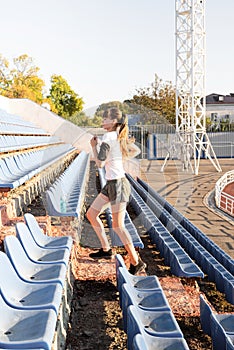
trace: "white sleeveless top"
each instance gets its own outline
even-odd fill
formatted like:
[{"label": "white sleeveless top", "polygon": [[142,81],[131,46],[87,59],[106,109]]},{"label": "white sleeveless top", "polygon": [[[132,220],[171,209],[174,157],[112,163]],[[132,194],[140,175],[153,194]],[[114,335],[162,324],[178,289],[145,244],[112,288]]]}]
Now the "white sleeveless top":
[{"label": "white sleeveless top", "polygon": [[105,162],[106,180],[110,180],[117,179],[124,177],[125,177],[125,173],[123,165],[122,153],[120,148],[120,144],[118,140],[118,133],[115,131],[111,131],[103,135],[99,153],[98,155],[98,159]]}]

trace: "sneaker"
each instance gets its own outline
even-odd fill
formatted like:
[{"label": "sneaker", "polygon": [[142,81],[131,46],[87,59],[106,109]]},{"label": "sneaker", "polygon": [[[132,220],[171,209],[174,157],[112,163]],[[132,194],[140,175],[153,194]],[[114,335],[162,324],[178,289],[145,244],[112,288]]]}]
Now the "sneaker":
[{"label": "sneaker", "polygon": [[130,264],[129,272],[134,275],[136,275],[136,274],[141,272],[146,269],[147,266],[146,263],[144,263],[140,258],[139,261],[137,265]]},{"label": "sneaker", "polygon": [[111,259],[112,255],[112,249],[107,250],[109,251],[104,251],[102,247],[101,250],[100,248],[97,252],[91,253],[90,252],[89,256],[94,259],[100,259],[102,258],[107,259]]}]

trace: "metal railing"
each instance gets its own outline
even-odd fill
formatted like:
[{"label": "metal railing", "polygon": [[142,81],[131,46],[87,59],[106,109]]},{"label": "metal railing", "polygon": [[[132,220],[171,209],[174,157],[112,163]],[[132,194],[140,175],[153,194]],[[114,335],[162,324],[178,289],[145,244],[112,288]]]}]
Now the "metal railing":
[{"label": "metal railing", "polygon": [[215,202],[217,207],[222,210],[233,216],[234,214],[234,197],[231,195],[223,191],[227,185],[228,185],[234,182],[234,170],[231,170],[223,175],[216,183],[215,188]]}]

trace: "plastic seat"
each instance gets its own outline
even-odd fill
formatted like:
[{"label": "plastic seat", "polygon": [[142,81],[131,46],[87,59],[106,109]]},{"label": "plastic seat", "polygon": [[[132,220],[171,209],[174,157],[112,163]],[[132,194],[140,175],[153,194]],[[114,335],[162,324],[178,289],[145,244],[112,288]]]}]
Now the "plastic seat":
[{"label": "plastic seat", "polygon": [[116,282],[117,280],[117,288],[119,292],[119,298],[121,309],[122,307],[122,286],[124,283],[128,283],[134,288],[139,291],[149,291],[162,290],[160,283],[157,277],[153,275],[151,276],[135,276],[130,273],[129,272],[126,268],[127,267],[119,267],[117,271]]},{"label": "plastic seat", "polygon": [[231,303],[232,304],[234,304],[234,277],[230,279],[225,277],[224,280],[224,289],[227,301]]},{"label": "plastic seat", "polygon": [[49,236],[43,233],[36,219],[32,214],[28,213],[24,214],[24,219],[27,226],[36,243],[42,248],[59,249],[67,248],[70,252],[72,247],[73,242],[72,237],[68,236],[63,236],[55,237]]},{"label": "plastic seat", "polygon": [[16,223],[16,235],[23,247],[26,253],[30,260],[34,262],[46,264],[56,263],[62,263],[67,266],[69,262],[70,253],[67,248],[60,248],[56,250],[47,248],[42,248],[37,245],[30,232],[26,224],[22,222]]},{"label": "plastic seat", "polygon": [[6,253],[20,278],[22,278],[25,282],[42,283],[59,283],[63,286],[65,285],[67,269],[65,264],[40,264],[32,262],[28,257],[18,239],[14,235],[10,235],[5,237],[4,242],[4,248]]},{"label": "plastic seat", "polygon": [[213,350],[226,350],[226,340],[227,336],[234,336],[234,314],[211,314],[211,334]]},{"label": "plastic seat", "polygon": [[45,350],[51,350],[55,330],[57,321],[57,316],[54,310],[21,310],[13,308],[7,305],[0,294],[0,313],[5,316],[0,318],[0,346],[4,349],[38,349],[42,348]]},{"label": "plastic seat", "polygon": [[185,340],[185,339],[178,338],[174,338],[156,337],[146,334],[143,335],[139,333],[133,338],[133,342],[132,346],[127,350],[189,350],[189,348]]},{"label": "plastic seat", "polygon": [[123,258],[120,254],[116,254],[115,256],[115,260],[116,274],[117,276],[117,271],[119,267],[125,267],[126,269],[126,265]]},{"label": "plastic seat", "polygon": [[134,336],[138,333],[144,334],[145,333],[158,337],[183,338],[183,334],[179,327],[179,326],[172,312],[168,311],[164,311],[160,312],[155,311],[141,310],[140,308],[133,305],[128,306],[127,323],[128,348],[130,348],[133,341]]},{"label": "plastic seat", "polygon": [[48,283],[41,284],[37,284],[23,281],[17,274],[8,257],[4,252],[0,252],[0,290],[3,298],[8,305],[14,308],[19,309],[31,310],[44,309],[53,309],[57,314],[61,303],[63,290],[62,286],[58,283],[54,284]]},{"label": "plastic seat", "polygon": [[[46,192],[47,212],[52,216],[80,216],[81,210],[82,210],[84,193],[85,189],[85,185],[89,167],[89,156],[86,152],[82,151],[69,166],[64,172],[57,180]],[[65,205],[61,209],[61,193],[64,198],[63,200]]]},{"label": "plastic seat", "polygon": [[226,339],[226,350],[234,350],[234,336],[227,336]]},{"label": "plastic seat", "polygon": [[143,310],[156,311],[171,311],[169,304],[162,290],[146,291],[139,291],[134,288],[127,283],[122,284],[122,303],[123,323],[125,332],[127,333],[127,310],[130,305],[134,305],[138,307]]},{"label": "plastic seat", "polygon": [[211,314],[216,311],[214,310],[212,310],[211,306],[208,302],[203,295],[200,294],[200,320],[202,329],[204,333],[210,336],[211,336],[211,323],[210,318],[211,320]]},{"label": "plastic seat", "polygon": [[[165,260],[165,263],[170,266],[172,273],[177,276],[190,278],[197,277],[204,278],[204,274],[201,270],[180,245],[170,232],[176,227],[175,222],[171,216],[162,209],[144,189],[140,189],[138,183],[132,179],[131,182],[133,184],[132,195],[134,204],[135,202],[134,208],[139,205],[138,212],[142,210],[144,214],[139,217],[141,219],[148,231],[152,242],[156,244],[158,249]],[[147,212],[151,211],[150,219],[147,218]],[[140,197],[140,196],[147,201],[147,205]],[[165,217],[165,221],[161,216],[162,213]],[[137,204],[136,202],[141,200],[141,204]],[[181,233],[181,237],[184,237],[185,229],[182,235]],[[154,214],[155,219],[151,220]]]}]

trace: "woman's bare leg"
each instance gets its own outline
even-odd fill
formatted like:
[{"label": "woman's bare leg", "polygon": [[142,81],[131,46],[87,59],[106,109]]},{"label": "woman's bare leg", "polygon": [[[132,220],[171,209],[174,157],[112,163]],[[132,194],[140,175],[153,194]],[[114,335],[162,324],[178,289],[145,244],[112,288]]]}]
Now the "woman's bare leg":
[{"label": "woman's bare leg", "polygon": [[96,233],[101,243],[103,250],[109,250],[110,246],[107,238],[103,224],[99,217],[100,213],[104,211],[107,206],[109,205],[109,201],[108,197],[107,197],[101,193],[100,193],[93,202],[88,210],[86,214],[87,219],[88,219]]},{"label": "woman's bare leg", "polygon": [[127,229],[126,228],[124,223],[126,211],[126,202],[121,202],[123,203],[119,203],[111,205],[112,213],[112,227],[121,240],[129,256],[131,265],[135,265],[138,264],[139,258],[134,246],[132,242],[132,239]]}]

